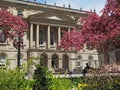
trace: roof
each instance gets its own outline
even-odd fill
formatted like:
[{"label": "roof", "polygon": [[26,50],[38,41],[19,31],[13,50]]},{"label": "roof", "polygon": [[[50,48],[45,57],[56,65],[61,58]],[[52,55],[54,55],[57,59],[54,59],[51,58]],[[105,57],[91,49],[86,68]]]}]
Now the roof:
[{"label": "roof", "polygon": [[53,9],[60,10],[70,12],[78,13],[83,14],[87,14],[85,13],[90,11],[86,11],[75,9],[64,7],[57,6],[53,5],[44,4],[36,2],[29,1],[25,1],[11,0],[0,0],[2,1],[14,3],[27,5],[30,6],[39,7]]}]

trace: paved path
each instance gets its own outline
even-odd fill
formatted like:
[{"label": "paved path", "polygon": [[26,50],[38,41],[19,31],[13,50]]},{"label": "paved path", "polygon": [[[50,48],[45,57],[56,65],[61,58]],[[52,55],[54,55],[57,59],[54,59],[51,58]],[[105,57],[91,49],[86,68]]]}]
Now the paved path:
[{"label": "paved path", "polygon": [[[75,78],[79,77],[83,77],[83,74],[54,74],[55,78],[56,77],[60,76],[61,78],[64,77],[68,78],[77,77]],[[101,76],[109,76],[107,75],[115,76],[119,76],[120,74],[120,73],[116,73],[112,74],[114,73],[104,74],[105,73],[101,74],[100,75]],[[86,74],[86,77],[93,76],[95,75],[93,74]],[[98,75],[98,76],[99,76],[99,75]]]},{"label": "paved path", "polygon": [[68,78],[77,77],[83,77],[83,74],[54,74],[55,78],[56,77],[60,76],[61,78],[64,77]]}]

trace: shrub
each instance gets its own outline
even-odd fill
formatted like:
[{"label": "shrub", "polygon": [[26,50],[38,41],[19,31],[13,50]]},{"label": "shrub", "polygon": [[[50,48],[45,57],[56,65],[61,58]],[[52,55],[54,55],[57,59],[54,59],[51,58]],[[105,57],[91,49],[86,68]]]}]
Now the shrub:
[{"label": "shrub", "polygon": [[0,90],[31,90],[32,88],[32,84],[33,86],[34,81],[25,79],[25,73],[22,71],[16,70],[18,69],[12,70],[0,69]]},{"label": "shrub", "polygon": [[66,78],[60,78],[60,76],[56,77],[52,77],[52,84],[50,88],[50,90],[71,90],[72,88],[72,84],[71,80],[70,80]]},{"label": "shrub", "polygon": [[44,66],[37,65],[36,69],[34,73],[33,79],[35,80],[35,84],[34,85],[33,90],[71,90],[72,86],[71,80],[64,78],[60,78],[60,76],[56,77],[50,72],[46,69],[48,68],[42,67]]},{"label": "shrub", "polygon": [[102,67],[98,69],[96,69],[92,71],[94,73],[91,73],[92,75],[88,77],[86,77],[84,81],[86,81],[84,82],[88,84],[88,86],[83,88],[81,89],[83,90],[88,90],[89,87],[89,90],[120,90],[120,75],[119,77],[120,73],[119,71],[120,69],[120,65],[112,64],[114,65],[108,65],[104,67]]},{"label": "shrub", "polygon": [[33,79],[35,80],[35,84],[34,85],[33,90],[48,90],[51,84],[51,78],[50,77],[51,73],[47,70],[48,69],[42,66],[38,65],[37,64],[36,69],[34,73]]}]

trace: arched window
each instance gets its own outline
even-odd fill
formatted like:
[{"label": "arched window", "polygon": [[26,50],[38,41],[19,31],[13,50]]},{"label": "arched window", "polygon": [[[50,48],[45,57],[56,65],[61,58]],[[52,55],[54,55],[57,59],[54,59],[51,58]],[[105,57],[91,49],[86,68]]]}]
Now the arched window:
[{"label": "arched window", "polygon": [[89,54],[88,61],[89,66],[93,66],[92,63],[93,57],[94,56],[90,55]]},{"label": "arched window", "polygon": [[77,67],[80,67],[81,63],[82,57],[81,55],[78,55]]},{"label": "arched window", "polygon": [[57,54],[53,54],[52,56],[52,60],[51,65],[53,68],[58,68],[59,66],[59,56]]},{"label": "arched window", "polygon": [[62,58],[62,64],[63,64],[62,68],[64,68],[64,69],[69,71],[69,58],[68,54],[64,54]]},{"label": "arched window", "polygon": [[6,56],[4,55],[0,55],[0,66],[6,66]]},{"label": "arched window", "polygon": [[40,57],[40,64],[41,66],[48,67],[48,55],[46,53],[42,53]]},{"label": "arched window", "polygon": [[88,58],[88,60],[93,60],[93,56],[91,54]]},{"label": "arched window", "polygon": [[41,30],[40,29],[39,36],[40,36],[39,39],[39,44],[42,45],[43,45],[44,41],[44,32]]}]

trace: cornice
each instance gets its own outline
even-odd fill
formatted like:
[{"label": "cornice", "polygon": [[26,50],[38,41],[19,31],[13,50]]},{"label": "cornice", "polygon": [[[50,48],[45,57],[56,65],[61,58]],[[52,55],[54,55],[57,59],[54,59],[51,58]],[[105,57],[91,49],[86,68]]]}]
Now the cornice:
[{"label": "cornice", "polygon": [[73,27],[77,24],[65,21],[59,21],[55,20],[41,19],[33,18],[28,20],[30,21],[30,22],[34,24],[48,25],[55,26],[64,26],[67,27],[65,26],[69,27]]},{"label": "cornice", "polygon": [[64,53],[78,53],[76,51],[72,50],[73,51],[69,50],[68,51],[60,50],[50,50],[38,49],[28,49],[28,52],[51,52]]},{"label": "cornice", "polygon": [[35,2],[27,1],[22,1],[10,0],[12,1],[8,0],[1,0],[1,3],[5,4],[9,6],[9,5],[17,8],[18,7],[19,8],[28,9],[32,10],[31,9],[35,10],[48,11],[56,10],[60,11],[64,11],[64,13],[67,13],[77,15],[75,14],[87,15],[87,13],[88,11],[79,10],[70,8],[68,8],[57,6],[45,4]]}]

